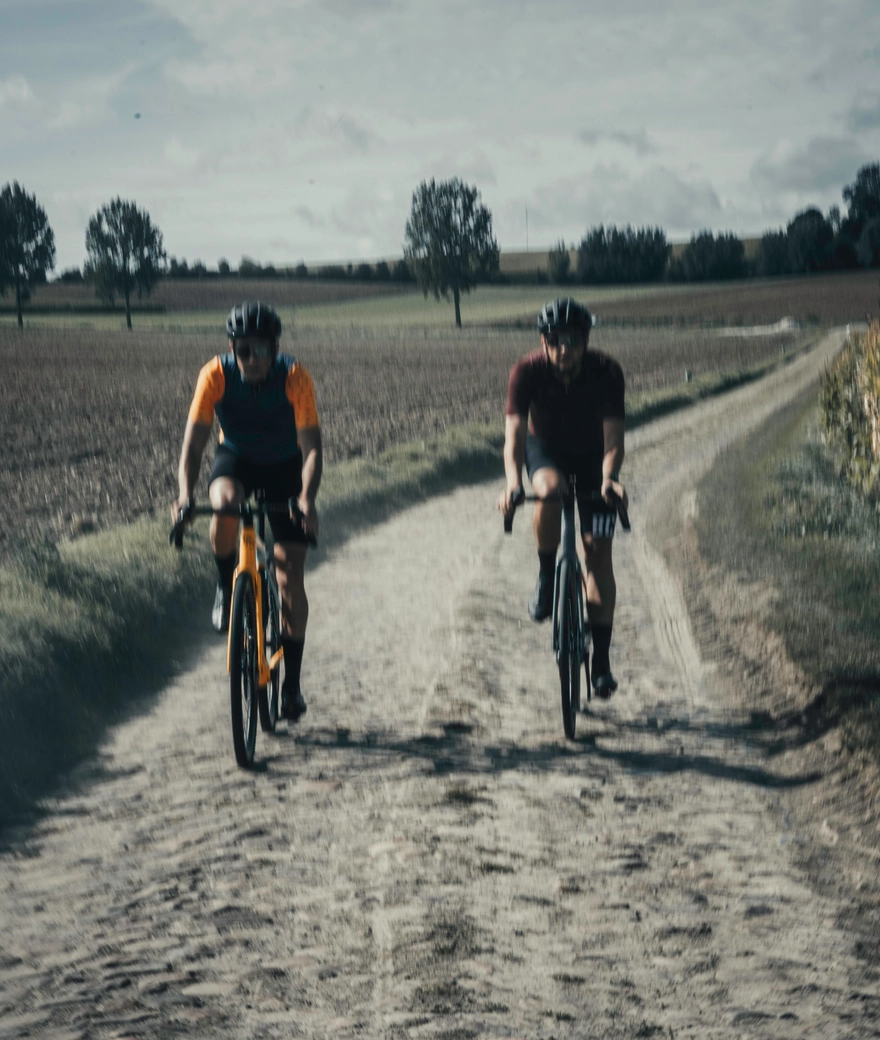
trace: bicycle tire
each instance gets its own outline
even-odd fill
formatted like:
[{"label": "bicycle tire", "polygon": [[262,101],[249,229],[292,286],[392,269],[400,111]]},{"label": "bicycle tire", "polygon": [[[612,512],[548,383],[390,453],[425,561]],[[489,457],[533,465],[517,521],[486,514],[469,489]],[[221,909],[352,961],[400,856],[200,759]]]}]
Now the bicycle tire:
[{"label": "bicycle tire", "polygon": [[253,763],[255,747],[258,709],[257,632],[255,601],[252,581],[249,574],[243,573],[236,578],[233,594],[230,630],[231,647],[230,658],[230,699],[233,742],[236,760],[241,767],[250,768]]},{"label": "bicycle tire", "polygon": [[577,572],[564,559],[560,565],[557,583],[557,616],[559,627],[559,636],[557,658],[559,670],[564,733],[568,740],[575,740],[577,712],[579,708],[582,655],[578,647]]},{"label": "bicycle tire", "polygon": [[[274,573],[274,565],[270,562],[264,573],[264,609],[265,631],[265,657],[269,660],[280,647],[281,629],[280,598]],[[280,715],[280,664],[271,671],[268,685],[259,689],[259,715],[261,727],[264,732],[274,732]]]}]

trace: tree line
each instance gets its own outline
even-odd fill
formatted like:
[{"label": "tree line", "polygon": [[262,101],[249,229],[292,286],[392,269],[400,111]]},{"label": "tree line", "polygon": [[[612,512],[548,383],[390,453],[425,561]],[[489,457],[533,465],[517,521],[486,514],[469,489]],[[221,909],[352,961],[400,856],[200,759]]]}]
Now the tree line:
[{"label": "tree line", "polygon": [[[757,276],[762,277],[880,266],[880,162],[863,166],[841,195],[848,208],[844,217],[836,205],[825,215],[812,206],[799,213],[784,227],[764,233],[754,257],[747,258],[743,242],[734,234],[699,231],[676,256],[662,228],[591,227],[575,248],[560,241],[549,251],[547,272],[534,272],[529,279],[564,284],[604,285],[662,281],[712,281]],[[492,231],[492,218],[476,187],[457,180],[423,182],[413,194],[410,215],[404,230],[404,258],[395,263],[327,265],[311,271],[303,264],[280,271],[243,256],[236,273],[242,278],[283,277],[417,282],[424,293],[453,299],[456,325],[461,326],[460,297],[480,283],[508,280],[499,273],[499,248]],[[195,278],[215,276],[200,260],[191,264],[166,254],[161,231],[136,203],[116,198],[90,217],[85,236],[86,260],[81,272],[76,268],[61,272],[61,281],[89,281],[100,299],[111,307],[119,297],[124,301],[127,325],[131,329],[131,296],[149,295],[160,277]],[[15,181],[0,192],[0,293],[15,292],[18,325],[22,327],[22,308],[33,286],[45,281],[55,262],[55,239],[44,208]],[[234,272],[226,259],[220,259],[216,276],[230,276]],[[573,270],[570,253],[577,253]]]}]

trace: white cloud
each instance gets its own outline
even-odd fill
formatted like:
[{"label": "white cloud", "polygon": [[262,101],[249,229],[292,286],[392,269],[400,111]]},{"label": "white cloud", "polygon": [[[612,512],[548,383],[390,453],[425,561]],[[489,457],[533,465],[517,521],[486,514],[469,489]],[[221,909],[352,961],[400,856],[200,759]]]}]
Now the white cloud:
[{"label": "white cloud", "polygon": [[834,189],[839,193],[843,185],[853,178],[859,166],[871,159],[870,151],[859,141],[851,137],[813,137],[803,144],[787,140],[780,141],[777,146],[757,158],[751,170],[753,183],[764,191],[793,192],[803,195],[813,193],[820,195]]},{"label": "white cloud", "polygon": [[42,107],[45,124],[52,130],[64,130],[94,124],[104,123],[115,118],[112,104],[124,88],[128,79],[137,69],[133,64],[127,64],[100,75],[92,76],[66,85],[64,89],[45,101]]},{"label": "white cloud", "polygon": [[857,97],[848,114],[848,127],[855,132],[880,128],[880,93],[863,91]]},{"label": "white cloud", "polygon": [[657,152],[658,148],[649,138],[646,132],[643,128],[635,132],[631,132],[591,129],[586,129],[578,133],[577,137],[585,145],[593,147],[605,142],[621,145],[630,149],[638,155],[642,156]]},{"label": "white cloud", "polygon": [[728,223],[728,215],[713,185],[703,178],[687,178],[666,167],[656,166],[634,175],[618,163],[599,164],[575,177],[570,176],[536,186],[528,200],[518,199],[501,207],[497,223],[499,240],[521,242],[524,207],[528,205],[531,242],[545,246],[562,238],[569,242],[579,241],[588,228],[601,225],[662,227],[670,238],[681,237],[698,228],[719,229]]},{"label": "white cloud", "polygon": [[201,163],[201,153],[197,149],[186,146],[176,137],[169,140],[166,144],[164,150],[165,157],[170,164],[179,170],[190,171],[195,170]]},{"label": "white cloud", "polygon": [[33,92],[27,80],[22,75],[13,75],[4,80],[0,80],[0,111],[5,107],[10,108],[29,105],[36,100]]}]

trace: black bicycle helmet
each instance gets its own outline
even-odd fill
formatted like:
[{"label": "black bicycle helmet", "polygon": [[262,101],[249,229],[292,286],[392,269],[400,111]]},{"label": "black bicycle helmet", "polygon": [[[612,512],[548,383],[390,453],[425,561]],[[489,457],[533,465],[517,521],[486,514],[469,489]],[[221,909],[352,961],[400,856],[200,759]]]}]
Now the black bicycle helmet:
[{"label": "black bicycle helmet", "polygon": [[592,316],[588,309],[570,298],[558,298],[549,302],[542,308],[537,320],[538,331],[543,334],[550,332],[568,330],[580,330],[588,333],[592,325]]},{"label": "black bicycle helmet", "polygon": [[233,340],[251,335],[276,341],[280,335],[282,327],[280,319],[272,306],[261,302],[244,301],[240,304],[235,305],[228,316],[226,325],[228,337]]}]

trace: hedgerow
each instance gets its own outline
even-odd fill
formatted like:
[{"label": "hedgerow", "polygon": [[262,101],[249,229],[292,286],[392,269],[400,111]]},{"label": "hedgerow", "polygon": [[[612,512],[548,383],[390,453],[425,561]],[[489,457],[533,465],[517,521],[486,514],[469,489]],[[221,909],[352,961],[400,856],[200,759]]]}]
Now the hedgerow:
[{"label": "hedgerow", "polygon": [[822,423],[826,439],[842,452],[844,473],[847,479],[866,494],[874,497],[880,495],[880,322],[874,321],[864,335],[851,335],[837,360],[823,376],[820,396]]}]

